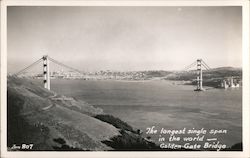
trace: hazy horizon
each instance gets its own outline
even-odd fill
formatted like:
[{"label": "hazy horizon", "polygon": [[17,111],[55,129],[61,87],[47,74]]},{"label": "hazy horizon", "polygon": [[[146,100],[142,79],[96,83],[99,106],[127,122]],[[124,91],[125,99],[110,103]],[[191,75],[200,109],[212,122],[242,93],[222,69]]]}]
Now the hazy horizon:
[{"label": "hazy horizon", "polygon": [[95,71],[104,70],[127,71],[152,70],[180,70],[193,63],[196,59],[201,58],[212,68],[219,67],[242,67],[242,8],[238,6],[212,7],[168,7],[164,6],[158,7],[98,7],[94,6],[72,7],[34,7],[10,6],[7,10],[7,21],[8,51],[7,55],[8,63],[8,73],[13,73],[34,62],[46,54],[63,63],[83,71]]}]

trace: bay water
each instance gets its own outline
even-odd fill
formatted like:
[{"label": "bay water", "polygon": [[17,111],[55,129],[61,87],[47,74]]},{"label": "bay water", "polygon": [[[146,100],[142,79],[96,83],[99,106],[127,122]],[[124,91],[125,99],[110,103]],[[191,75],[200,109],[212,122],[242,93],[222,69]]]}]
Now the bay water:
[{"label": "bay water", "polygon": [[[156,80],[158,81],[135,81],[95,80],[73,80],[55,79],[51,81],[51,89],[56,92],[79,100],[83,100],[96,107],[102,108],[105,113],[118,117],[129,124],[135,129],[140,129],[145,137],[150,136],[152,140],[159,144],[163,143],[158,138],[165,137],[165,143],[169,143],[169,135],[160,134],[161,129],[170,130],[197,130],[206,129],[207,133],[202,141],[197,143],[203,144],[210,138],[217,138],[213,143],[219,142],[229,147],[236,143],[242,142],[242,88],[226,89],[219,89],[206,87],[207,90],[200,92],[194,91],[195,86],[178,84],[178,82],[172,81]],[[149,127],[153,127],[157,130],[157,134],[147,134]],[[214,134],[208,134],[212,130],[220,130],[225,132]],[[181,141],[172,141],[172,143],[188,143]],[[191,135],[184,134],[182,137]],[[198,136],[194,134],[193,137]],[[191,144],[195,142],[188,142]]]}]

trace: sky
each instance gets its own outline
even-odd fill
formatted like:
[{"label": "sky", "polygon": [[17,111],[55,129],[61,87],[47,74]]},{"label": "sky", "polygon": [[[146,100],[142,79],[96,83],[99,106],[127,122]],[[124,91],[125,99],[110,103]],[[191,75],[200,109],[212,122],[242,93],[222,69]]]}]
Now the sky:
[{"label": "sky", "polygon": [[225,66],[242,67],[242,18],[241,7],[234,6],[216,7],[184,7],[156,6],[140,7],[136,6],[122,7],[101,6],[63,7],[8,6],[7,11],[7,54],[8,72],[15,72],[36,61],[44,55],[48,55],[53,58],[65,64],[83,71],[115,70],[122,71],[151,70],[180,70],[192,63],[197,59],[201,58],[212,68]]}]

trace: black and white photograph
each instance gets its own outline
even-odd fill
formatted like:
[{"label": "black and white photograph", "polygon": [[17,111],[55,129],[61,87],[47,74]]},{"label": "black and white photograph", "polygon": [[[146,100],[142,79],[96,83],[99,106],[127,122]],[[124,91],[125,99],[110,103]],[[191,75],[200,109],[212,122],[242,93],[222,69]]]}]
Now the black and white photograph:
[{"label": "black and white photograph", "polygon": [[6,144],[1,144],[6,147],[8,153],[39,151],[74,152],[104,151],[108,153],[117,152],[142,152],[149,151],[154,153],[161,152],[205,152],[218,153],[243,152],[248,144],[244,144],[244,125],[244,110],[244,104],[243,97],[245,92],[249,93],[249,89],[243,90],[248,83],[242,76],[246,75],[249,79],[249,74],[244,74],[244,60],[249,63],[249,59],[245,60],[243,50],[244,36],[243,23],[243,5],[182,5],[172,5],[75,5],[71,6],[35,5],[6,5],[6,90]]}]

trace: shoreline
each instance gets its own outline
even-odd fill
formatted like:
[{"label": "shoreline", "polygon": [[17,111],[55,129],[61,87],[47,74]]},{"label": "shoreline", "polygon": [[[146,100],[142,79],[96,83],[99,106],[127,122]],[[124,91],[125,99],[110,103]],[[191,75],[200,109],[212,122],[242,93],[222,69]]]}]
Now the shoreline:
[{"label": "shoreline", "polygon": [[[110,79],[91,79],[87,80],[83,79],[74,79],[58,78],[54,78],[56,79],[51,79],[51,81],[59,80],[66,81],[87,81],[99,82],[97,81],[106,82],[114,82],[131,83],[144,83],[157,82],[161,82],[168,83],[170,85],[174,85],[181,86],[179,85],[186,86],[191,86],[195,87],[196,85],[197,84],[192,81],[188,80],[182,80],[164,79],[160,78],[154,79],[136,80],[128,80]],[[211,82],[204,81],[203,86],[204,90],[217,89],[225,89],[225,88],[219,87],[216,83],[216,86],[213,82],[209,83]],[[241,86],[239,87],[230,87],[226,88],[227,89],[238,89],[243,87]],[[31,80],[35,80],[40,81],[43,79],[36,79],[32,78]],[[26,78],[29,79],[31,78]]]}]

